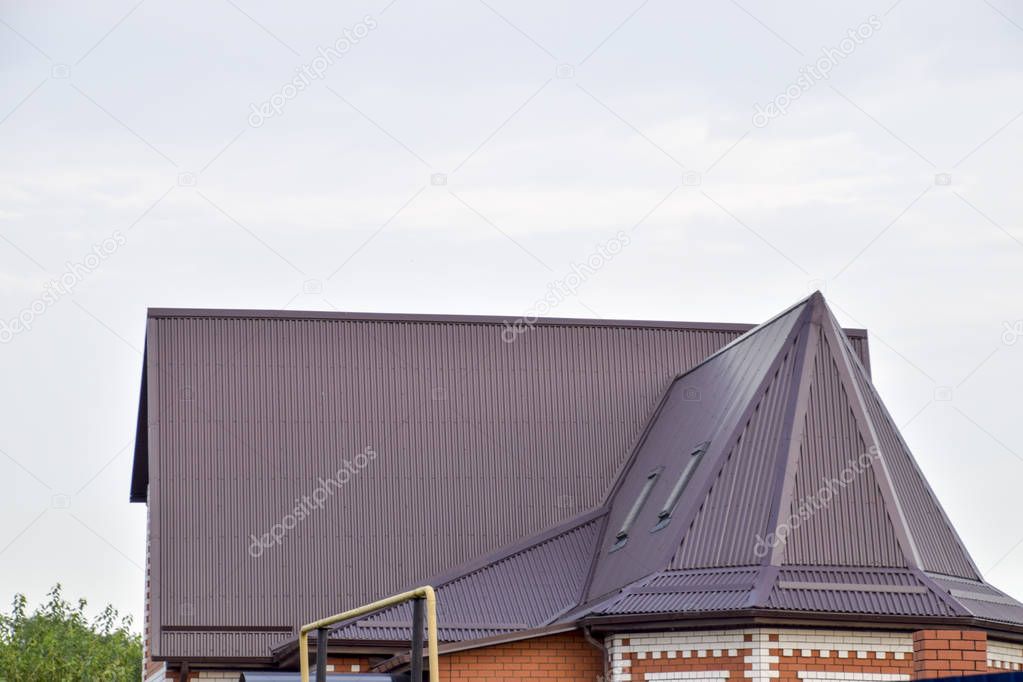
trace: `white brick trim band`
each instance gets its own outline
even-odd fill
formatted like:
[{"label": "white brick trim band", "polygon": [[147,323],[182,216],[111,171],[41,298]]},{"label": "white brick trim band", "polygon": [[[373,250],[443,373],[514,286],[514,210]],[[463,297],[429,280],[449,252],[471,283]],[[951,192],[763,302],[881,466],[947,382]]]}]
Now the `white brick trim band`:
[{"label": "white brick trim band", "polygon": [[999,670],[1023,670],[1023,646],[1013,643],[988,640],[987,647],[988,666]]},{"label": "white brick trim band", "polygon": [[[687,678],[650,678],[634,673],[633,662],[648,660],[693,659],[743,656],[746,667],[742,676],[749,682],[771,682],[779,678],[780,655],[791,656],[850,659],[848,663],[885,660],[901,661],[911,659],[913,651],[912,633],[869,630],[851,630],[780,628],[745,628],[741,629],[671,632],[618,633],[606,639],[611,661],[611,682],[641,682],[640,678],[651,679],[691,679]],[[806,680],[849,680],[855,682],[882,680],[902,681],[910,678],[905,675],[883,676],[863,674],[858,677],[829,677],[848,673],[824,673]]]},{"label": "white brick trim band", "polygon": [[796,650],[817,650],[838,651],[840,657],[853,657],[864,658],[868,654],[912,654],[913,648],[912,633],[906,633],[875,631],[840,631],[817,629],[787,629],[777,631],[779,637],[778,648]]}]

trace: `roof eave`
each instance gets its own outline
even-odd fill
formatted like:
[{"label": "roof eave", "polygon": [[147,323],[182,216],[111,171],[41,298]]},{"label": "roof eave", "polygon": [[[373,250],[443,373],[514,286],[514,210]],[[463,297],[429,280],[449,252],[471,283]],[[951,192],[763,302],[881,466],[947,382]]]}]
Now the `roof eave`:
[{"label": "roof eave", "polygon": [[737,627],[745,625],[852,627],[859,629],[876,629],[880,627],[913,630],[935,627],[948,627],[980,629],[1014,641],[1023,642],[1023,625],[1015,625],[967,616],[927,616],[837,613],[768,609],[744,609],[728,612],[705,612],[602,616],[586,617],[577,622],[581,625],[590,627],[599,632],[619,632],[624,625],[635,631],[675,629],[688,629],[727,625]]}]

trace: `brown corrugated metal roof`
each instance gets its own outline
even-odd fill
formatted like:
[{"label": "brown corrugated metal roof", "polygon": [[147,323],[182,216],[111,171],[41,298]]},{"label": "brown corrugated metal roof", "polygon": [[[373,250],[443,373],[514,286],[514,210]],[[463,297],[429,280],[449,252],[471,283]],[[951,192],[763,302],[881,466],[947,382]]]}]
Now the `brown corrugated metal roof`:
[{"label": "brown corrugated metal roof", "polygon": [[[131,497],[150,504],[153,648],[155,656],[261,657],[286,638],[294,625],[383,596],[598,506],[673,376],[694,366],[749,329],[750,325],[553,319],[539,321],[509,344],[502,340],[506,319],[494,317],[153,309],[149,314]],[[274,545],[251,557],[252,540],[289,516],[301,500],[367,447],[377,456]],[[862,361],[868,358],[865,331],[849,330]]]},{"label": "brown corrugated metal roof", "polygon": [[[658,572],[623,589],[612,597],[590,609],[588,615],[680,614],[688,612],[712,612],[731,611],[746,608],[758,574],[756,568],[730,568],[724,569],[670,570]],[[577,618],[582,614],[572,614]]]},{"label": "brown corrugated metal roof", "polygon": [[[570,594],[542,602],[553,622],[607,622],[600,619],[706,616],[736,613],[811,614],[817,617],[964,619],[996,629],[1004,625],[1023,628],[1023,605],[985,584],[933,495],[822,296],[815,295],[740,338],[671,383],[604,506],[607,521],[592,547],[590,576],[579,604],[564,613],[556,610]],[[491,619],[498,619],[510,603],[495,589],[488,600],[472,602]],[[492,584],[524,578],[491,574]],[[490,565],[495,572],[516,571],[514,564]],[[441,590],[440,598],[459,602],[457,593]]]},{"label": "brown corrugated metal roof", "polygon": [[974,617],[986,620],[1014,624],[1023,623],[1023,606],[1018,601],[993,587],[980,581],[964,580],[936,574],[928,574],[934,583],[945,589],[963,610]]},{"label": "brown corrugated metal roof", "polygon": [[[603,514],[584,516],[574,524],[523,548],[512,548],[486,560],[478,567],[455,572],[455,578],[430,581],[443,597],[438,599],[439,638],[445,643],[497,636],[506,632],[532,629],[548,624],[552,618],[577,605],[581,599],[595,543],[604,519]],[[402,604],[334,629],[331,638],[341,640],[368,640],[404,642],[410,640],[411,606]],[[494,596],[500,594],[503,607],[494,609]]]},{"label": "brown corrugated metal roof", "polygon": [[937,589],[927,587],[914,571],[907,569],[824,569],[810,567],[780,570],[765,601],[758,600],[754,592],[759,572],[756,568],[705,570],[668,570],[624,589],[617,595],[591,610],[594,616],[707,614],[759,609],[764,611],[885,616],[950,617],[961,615]]},{"label": "brown corrugated metal roof", "polygon": [[954,617],[962,614],[941,590],[922,581],[919,571],[908,569],[823,569],[815,567],[782,569],[763,608],[795,611],[873,615],[930,617]]}]

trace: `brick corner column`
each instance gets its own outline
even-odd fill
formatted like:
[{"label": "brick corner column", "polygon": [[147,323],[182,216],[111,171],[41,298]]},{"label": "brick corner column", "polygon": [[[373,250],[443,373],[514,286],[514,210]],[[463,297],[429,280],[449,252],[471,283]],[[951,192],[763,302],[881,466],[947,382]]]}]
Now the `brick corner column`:
[{"label": "brick corner column", "polygon": [[987,672],[987,636],[985,632],[968,630],[921,630],[913,633],[913,680],[924,680],[936,678],[963,676],[982,674]]}]

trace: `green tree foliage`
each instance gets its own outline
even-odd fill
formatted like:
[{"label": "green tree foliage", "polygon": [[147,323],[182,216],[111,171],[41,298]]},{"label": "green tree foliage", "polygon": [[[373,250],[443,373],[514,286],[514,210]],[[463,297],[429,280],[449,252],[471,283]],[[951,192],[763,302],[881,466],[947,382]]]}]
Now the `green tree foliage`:
[{"label": "green tree foliage", "polygon": [[73,605],[64,599],[59,584],[48,593],[48,601],[31,614],[27,614],[27,600],[23,594],[15,595],[11,614],[0,614],[0,682],[63,682],[68,681],[137,682],[141,679],[142,652],[141,637],[131,630],[131,616],[120,617],[117,611],[109,605],[90,621],[85,614],[86,601],[82,599]]}]

